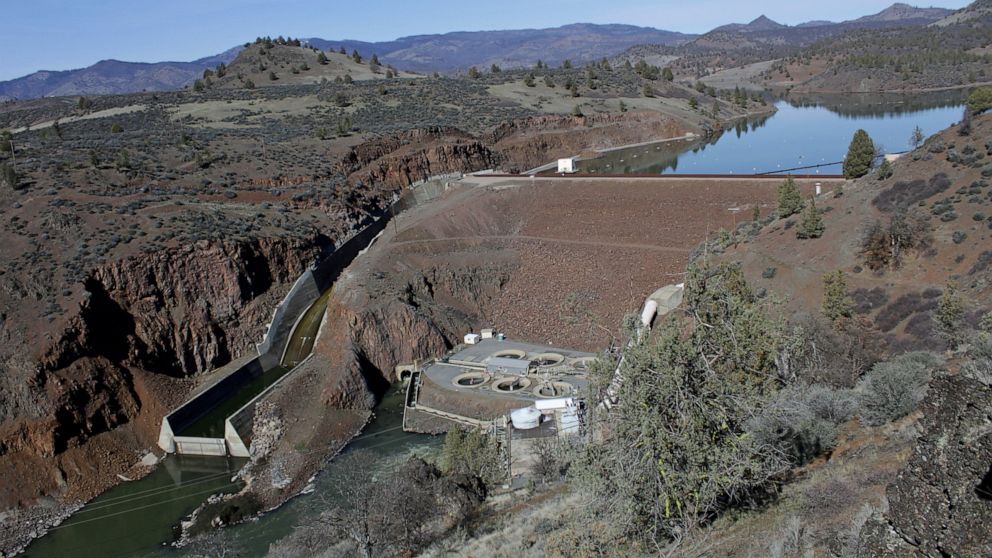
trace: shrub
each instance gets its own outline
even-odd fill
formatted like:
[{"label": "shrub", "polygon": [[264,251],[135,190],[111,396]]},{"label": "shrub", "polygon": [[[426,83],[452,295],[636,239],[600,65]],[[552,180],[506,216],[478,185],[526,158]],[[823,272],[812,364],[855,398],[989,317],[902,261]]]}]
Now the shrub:
[{"label": "shrub", "polygon": [[893,168],[891,164],[887,159],[883,159],[882,163],[878,166],[878,180],[885,180],[891,177],[894,173]]},{"label": "shrub", "polygon": [[951,186],[951,180],[943,173],[937,173],[929,181],[917,180],[909,182],[897,182],[891,187],[881,192],[874,198],[872,203],[882,212],[896,212],[900,210],[905,210],[919,202],[945,191]]},{"label": "shrub", "polygon": [[888,267],[898,268],[905,252],[909,250],[922,250],[930,245],[932,230],[929,217],[918,211],[901,211],[889,217],[887,224],[880,220],[871,221],[862,232],[860,243],[860,252],[869,268],[876,272]]},{"label": "shrub", "polygon": [[851,293],[851,297],[853,304],[853,311],[858,314],[866,314],[885,305],[888,301],[888,296],[884,288],[879,287],[875,287],[871,289],[857,289]]},{"label": "shrub", "polygon": [[863,422],[872,426],[884,424],[905,416],[914,410],[923,397],[927,385],[942,361],[938,356],[927,352],[913,352],[903,354],[888,361],[875,364],[859,384],[860,398],[860,416]]},{"label": "shrub", "polygon": [[893,330],[896,326],[912,314],[917,313],[929,312],[937,308],[937,302],[930,297],[925,296],[925,293],[909,293],[901,296],[880,311],[875,319],[875,323],[879,330],[885,332]]},{"label": "shrub", "polygon": [[854,392],[848,389],[835,389],[820,385],[809,386],[794,386],[782,390],[753,418],[748,423],[748,429],[760,443],[778,448],[795,465],[801,465],[834,448],[839,427],[858,413],[858,400]]},{"label": "shrub", "polygon": [[440,469],[447,475],[460,474],[467,474],[480,478],[488,485],[494,485],[503,481],[506,476],[501,465],[500,450],[496,441],[485,433],[478,429],[465,431],[459,428],[454,428],[446,434],[439,462]]},{"label": "shrub", "polygon": [[956,244],[960,244],[964,242],[967,238],[967,233],[960,231],[954,231],[952,235],[952,241]]}]

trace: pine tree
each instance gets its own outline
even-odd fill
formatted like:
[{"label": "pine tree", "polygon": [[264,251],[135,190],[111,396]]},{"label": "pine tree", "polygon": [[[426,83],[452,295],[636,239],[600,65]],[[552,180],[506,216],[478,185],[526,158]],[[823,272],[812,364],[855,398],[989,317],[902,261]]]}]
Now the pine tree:
[{"label": "pine tree", "polygon": [[328,59],[326,55],[322,52],[319,52],[317,56],[317,62],[321,65],[325,65],[328,63]]},{"label": "pine tree", "polygon": [[808,205],[803,213],[801,221],[797,228],[796,235],[797,239],[809,239],[821,237],[825,229],[821,216],[815,205],[815,199],[811,197]]},{"label": "pine tree", "polygon": [[524,82],[525,86],[530,87],[535,87],[535,77],[533,73],[530,73],[525,76]]},{"label": "pine tree", "polygon": [[855,133],[849,146],[848,152],[843,164],[843,173],[846,178],[851,179],[858,178],[865,175],[870,169],[875,157],[875,148],[871,139],[863,129],[858,129]]},{"label": "pine tree", "polygon": [[778,217],[784,218],[800,212],[804,204],[799,189],[791,174],[778,189]]},{"label": "pine tree", "polygon": [[836,322],[842,318],[851,316],[853,311],[853,305],[848,293],[845,277],[843,271],[837,270],[823,275],[824,295],[821,309],[824,315],[832,322]]},{"label": "pine tree", "polygon": [[472,79],[478,79],[481,75],[478,69],[474,66],[472,66],[468,71],[468,77]]},{"label": "pine tree", "polygon": [[674,80],[674,75],[670,67],[665,67],[662,72],[662,76],[664,80],[670,82]]}]

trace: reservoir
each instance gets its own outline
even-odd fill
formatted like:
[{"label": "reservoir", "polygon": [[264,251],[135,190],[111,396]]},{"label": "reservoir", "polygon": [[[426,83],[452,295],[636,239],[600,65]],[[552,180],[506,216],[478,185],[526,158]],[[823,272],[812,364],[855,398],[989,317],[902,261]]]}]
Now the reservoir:
[{"label": "reservoir", "polygon": [[928,136],[960,120],[963,110],[963,92],[952,92],[925,96],[904,97],[855,95],[800,101],[776,101],[777,112],[766,117],[743,121],[719,134],[705,140],[686,140],[643,145],[605,152],[598,158],[578,161],[578,171],[582,173],[635,174],[741,174],[782,173],[788,169],[797,174],[842,174],[841,164],[854,133],[859,127],[867,132],[875,144],[887,153],[899,153],[911,149],[910,138],[917,125]]}]

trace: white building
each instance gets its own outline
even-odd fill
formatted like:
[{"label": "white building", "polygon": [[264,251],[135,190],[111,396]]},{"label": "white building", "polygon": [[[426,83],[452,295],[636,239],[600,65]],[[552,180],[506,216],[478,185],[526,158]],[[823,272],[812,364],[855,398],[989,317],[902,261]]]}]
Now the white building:
[{"label": "white building", "polygon": [[573,173],[577,171],[575,163],[577,158],[573,157],[574,158],[564,158],[558,159],[558,173]]}]

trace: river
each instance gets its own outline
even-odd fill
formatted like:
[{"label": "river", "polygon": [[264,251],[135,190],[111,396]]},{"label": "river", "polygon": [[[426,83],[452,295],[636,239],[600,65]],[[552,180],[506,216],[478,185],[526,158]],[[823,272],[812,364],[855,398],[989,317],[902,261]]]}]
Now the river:
[{"label": "river", "polygon": [[911,149],[909,139],[918,125],[927,137],[961,119],[964,93],[952,92],[925,96],[900,97],[892,96],[864,96],[828,97],[776,102],[777,113],[766,117],[740,122],[734,127],[708,140],[688,140],[656,143],[610,151],[597,158],[579,161],[577,171],[585,173],[648,174],[752,174],[778,172],[788,169],[826,165],[794,171],[798,174],[840,174],[842,161],[855,131],[860,128],[866,130],[877,146],[881,146],[886,153],[897,153]]}]

